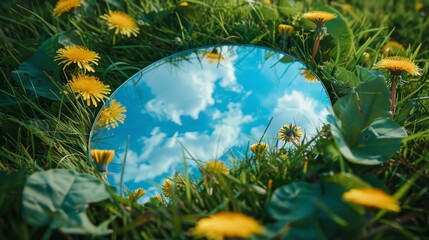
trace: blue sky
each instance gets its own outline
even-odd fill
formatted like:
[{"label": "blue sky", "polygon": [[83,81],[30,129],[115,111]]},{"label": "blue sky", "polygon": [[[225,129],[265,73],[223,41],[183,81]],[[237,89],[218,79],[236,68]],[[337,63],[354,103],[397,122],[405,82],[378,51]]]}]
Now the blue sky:
[{"label": "blue sky", "polygon": [[301,127],[306,135],[311,136],[326,122],[327,108],[331,103],[321,82],[307,82],[301,73],[307,68],[298,61],[284,63],[279,61],[285,54],[259,47],[242,45],[243,46],[223,46],[217,49],[224,59],[218,60],[203,58],[204,52],[211,52],[213,48],[207,48],[189,51],[183,55],[166,58],[142,70],[124,83],[111,97],[127,107],[125,123],[114,129],[99,131],[95,131],[91,143],[92,149],[115,149],[116,156],[108,168],[108,181],[113,185],[119,185],[121,170],[127,144],[128,146],[124,179],[124,187],[132,190],[142,186],[147,192],[142,201],[161,192],[159,187],[166,178],[183,169],[184,158],[193,173],[198,175],[196,160],[202,162],[220,158],[228,164],[228,150],[232,148],[237,152],[246,152],[245,148],[259,140],[269,121],[273,118],[264,140],[270,143],[274,142],[281,125],[294,123]]}]

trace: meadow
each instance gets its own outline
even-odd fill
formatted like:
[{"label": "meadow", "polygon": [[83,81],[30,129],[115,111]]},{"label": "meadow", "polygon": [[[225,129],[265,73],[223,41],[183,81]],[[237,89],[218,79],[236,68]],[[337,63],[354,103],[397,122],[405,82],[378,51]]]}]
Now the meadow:
[{"label": "meadow", "polygon": [[[94,1],[90,0],[9,0],[0,2],[0,239],[427,239],[429,235],[429,114],[429,2],[421,0],[372,1],[284,0],[153,0]],[[185,174],[177,174],[162,184],[162,194],[143,204],[137,202],[145,193],[144,189],[117,195],[105,180],[106,171],[114,153],[107,150],[93,151],[88,149],[89,135],[96,116],[111,93],[135,73],[157,60],[188,49],[223,44],[250,44],[271,48],[292,55],[311,68],[325,86],[333,104],[329,121],[315,137],[304,141],[299,124],[286,123],[279,133],[279,140],[292,147],[278,149],[261,142],[252,145],[243,157],[233,159],[230,168],[218,161],[209,162],[200,168],[201,178],[195,179]],[[112,104],[101,115],[100,125],[114,128],[127,120],[124,105]]]}]

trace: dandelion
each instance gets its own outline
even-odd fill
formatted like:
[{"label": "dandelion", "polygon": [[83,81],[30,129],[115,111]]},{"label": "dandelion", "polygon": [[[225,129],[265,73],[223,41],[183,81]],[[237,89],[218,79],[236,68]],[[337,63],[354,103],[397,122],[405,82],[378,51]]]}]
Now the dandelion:
[{"label": "dandelion", "polygon": [[290,25],[284,24],[279,24],[278,29],[279,33],[281,34],[285,34],[289,36],[291,35],[294,29],[294,27]]},{"label": "dandelion", "polygon": [[415,5],[415,9],[418,13],[419,12],[424,8],[424,4],[422,2],[418,1],[417,1]]},{"label": "dandelion", "polygon": [[311,59],[313,61],[319,47],[320,42],[323,38],[324,37],[328,35],[327,30],[326,26],[325,28],[325,23],[326,23],[337,17],[335,14],[329,12],[321,11],[309,11],[311,12],[304,13],[302,17],[305,19],[309,20],[316,24],[316,28],[315,30],[316,36],[316,40]]},{"label": "dandelion", "polygon": [[68,12],[76,8],[80,7],[83,1],[84,0],[59,0],[56,4],[54,10],[53,9],[53,13],[55,16],[59,16],[66,12]]},{"label": "dandelion", "polygon": [[189,3],[185,1],[184,2],[180,2],[179,5],[181,7],[188,7],[189,5]]},{"label": "dandelion", "polygon": [[76,45],[66,46],[58,50],[57,49],[57,54],[54,59],[56,61],[62,61],[58,64],[65,64],[63,70],[69,65],[73,63],[77,64],[80,69],[87,70],[91,72],[96,72],[89,64],[92,63],[98,66],[98,60],[100,59],[99,54],[95,52],[88,49],[82,46]]},{"label": "dandelion", "polygon": [[311,12],[304,13],[302,17],[315,23],[316,25],[321,26],[325,24],[327,22],[337,17],[336,16],[336,15],[332,13],[324,11],[309,11]]},{"label": "dandelion", "polygon": [[286,154],[281,154],[280,157],[282,160],[286,160],[288,158]]},{"label": "dandelion", "polygon": [[230,171],[228,167],[226,167],[224,163],[218,160],[213,160],[215,161],[210,161],[206,163],[203,169],[208,172],[213,173],[220,173],[229,174],[229,170]]},{"label": "dandelion", "polygon": [[171,195],[173,184],[173,182],[169,179],[167,179],[167,181],[166,179],[162,185],[163,188],[162,189],[163,194],[167,197],[170,197]]},{"label": "dandelion", "polygon": [[410,59],[405,57],[397,56],[393,56],[391,57],[387,57],[381,60],[374,65],[372,69],[384,69],[389,70],[392,76],[391,81],[392,81],[391,90],[391,110],[393,116],[394,112],[396,96],[396,92],[397,84],[402,81],[401,73],[406,72],[411,75],[416,76],[422,76],[421,69]]},{"label": "dandelion", "polygon": [[281,36],[280,41],[280,45],[282,45],[282,49],[284,52],[287,48],[288,42],[288,35],[289,37],[292,33],[294,29],[293,26],[285,24],[279,24],[278,29],[279,32]]},{"label": "dandelion", "polygon": [[146,191],[142,188],[137,188],[133,193],[128,196],[127,195],[127,199],[131,199],[135,201],[136,201],[142,197],[142,196],[146,194]]},{"label": "dandelion", "polygon": [[401,209],[397,201],[391,196],[385,193],[383,190],[375,188],[357,188],[349,190],[342,195],[342,199],[347,202],[369,207],[384,209],[395,212],[399,212]]},{"label": "dandelion", "polygon": [[291,124],[287,125],[283,125],[280,129],[278,135],[280,139],[286,142],[292,142],[296,144],[296,143],[300,142],[303,133],[301,129],[301,128],[295,125]]},{"label": "dandelion", "polygon": [[301,73],[300,71],[301,76],[303,76],[305,81],[312,82],[318,82],[319,80],[316,75],[315,75],[308,69],[301,69]]},{"label": "dandelion", "polygon": [[259,142],[259,143],[252,144],[250,147],[250,150],[255,154],[260,154],[266,151],[267,149],[268,151],[268,144],[267,144],[263,142]]},{"label": "dandelion", "polygon": [[77,94],[77,98],[83,97],[82,98],[87,104],[89,107],[92,103],[97,108],[97,103],[108,97],[107,96],[110,92],[110,88],[108,85],[104,85],[97,77],[82,74],[76,75],[78,76],[73,76],[71,81],[68,84],[72,91]]},{"label": "dandelion", "polygon": [[155,199],[163,205],[167,205],[167,204],[163,197],[159,194],[158,194],[153,198]]},{"label": "dandelion", "polygon": [[205,58],[209,60],[209,63],[217,63],[222,60],[224,60],[224,57],[220,54],[219,54],[217,49],[215,48],[211,51],[213,52],[206,52],[203,54],[203,58]]},{"label": "dandelion", "polygon": [[369,61],[370,55],[368,52],[364,52],[362,57],[361,60],[362,58],[361,63],[363,64],[367,63]]},{"label": "dandelion", "polygon": [[373,69],[386,69],[390,71],[392,75],[398,75],[402,72],[406,72],[414,76],[421,76],[421,69],[410,59],[405,57],[397,56],[393,56],[391,57],[387,57],[381,60],[373,66]]},{"label": "dandelion", "polygon": [[101,112],[99,117],[97,121],[97,126],[102,127],[106,127],[110,131],[110,127],[115,128],[121,123],[123,124],[126,117],[125,112],[127,112],[126,108],[121,103],[117,102],[116,103],[116,99],[113,99],[110,103],[109,107],[106,106]]},{"label": "dandelion", "polygon": [[106,21],[109,29],[115,30],[115,34],[119,34],[126,35],[129,37],[133,36],[137,36],[139,32],[139,28],[135,20],[127,14],[123,12],[119,11],[109,11],[109,13],[102,16],[100,18]]},{"label": "dandelion", "polygon": [[114,150],[101,150],[95,149],[90,151],[90,154],[93,161],[96,165],[98,171],[102,172],[106,172],[107,170],[107,166],[112,160],[114,156],[115,152]]},{"label": "dandelion", "polygon": [[197,238],[217,239],[232,238],[247,238],[255,234],[261,234],[264,230],[263,226],[261,225],[254,219],[241,213],[235,212],[219,212],[221,213],[216,213],[211,216],[207,218],[203,218],[199,220],[194,228],[190,230],[191,235]]},{"label": "dandelion", "polygon": [[389,55],[389,53],[397,54],[398,53],[405,50],[404,46],[400,43],[396,41],[389,41],[382,47],[382,51],[383,55]]}]

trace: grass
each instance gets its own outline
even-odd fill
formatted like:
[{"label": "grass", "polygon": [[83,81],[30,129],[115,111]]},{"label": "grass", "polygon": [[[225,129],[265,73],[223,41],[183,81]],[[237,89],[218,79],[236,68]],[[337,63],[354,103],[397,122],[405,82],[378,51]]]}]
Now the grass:
[{"label": "grass", "polygon": [[[236,158],[229,174],[203,171],[201,179],[194,179],[186,175],[176,175],[171,196],[141,205],[111,193],[110,199],[90,205],[86,213],[93,223],[99,224],[107,220],[111,234],[93,237],[104,239],[178,239],[191,238],[189,230],[195,226],[199,219],[221,211],[242,212],[256,219],[269,230],[259,238],[273,238],[281,233],[272,212],[273,197],[292,184],[302,182],[319,184],[334,173],[347,173],[357,176],[374,187],[382,188],[400,200],[402,211],[398,213],[383,213],[373,209],[364,210],[358,219],[366,219],[351,229],[343,226],[336,228],[337,234],[329,233],[329,227],[309,231],[320,238],[328,236],[334,239],[352,238],[385,239],[425,239],[429,234],[428,209],[429,193],[429,130],[429,87],[428,61],[429,57],[428,14],[429,3],[421,1],[423,8],[417,11],[415,1],[348,1],[348,5],[342,1],[297,1],[293,8],[288,1],[276,1],[268,4],[261,1],[191,0],[188,6],[179,6],[179,1],[145,1],[141,0],[109,1],[85,1],[81,7],[57,17],[51,15],[57,1],[18,1],[10,0],[0,3],[0,110],[0,166],[2,185],[0,189],[0,239],[86,239],[92,236],[66,233],[60,230],[31,226],[21,216],[21,198],[26,179],[31,173],[57,168],[64,168],[102,178],[88,158],[87,142],[91,126],[100,108],[88,107],[83,101],[75,99],[72,95],[62,94],[60,102],[46,98],[12,77],[12,72],[33,55],[44,41],[59,34],[100,54],[101,60],[95,68],[95,75],[115,89],[136,72],[159,59],[184,50],[207,45],[230,44],[254,44],[286,51],[311,67],[323,81],[333,102],[353,91],[356,86],[350,79],[358,74],[356,64],[368,70],[383,57],[383,48],[391,39],[400,42],[405,48],[398,53],[413,59],[422,70],[422,76],[406,78],[407,82],[398,88],[395,120],[409,135],[402,140],[399,150],[383,164],[372,166],[354,164],[346,160],[336,146],[328,127],[314,139],[314,145],[301,145],[287,151],[288,160],[280,159],[277,151],[269,151],[266,155],[256,156],[250,152]],[[322,40],[314,61],[310,59],[315,40],[312,30],[315,26],[300,17],[303,12],[328,7],[336,11],[341,21],[326,25],[330,34]],[[140,32],[137,37],[124,37],[113,34],[98,18],[109,9],[120,9],[139,21]],[[345,222],[352,226],[353,221],[341,212],[331,212],[330,201],[320,201],[320,209],[325,209],[326,221],[333,225]],[[277,28],[280,23],[292,24],[296,30],[288,39],[287,50],[283,48]],[[74,72],[67,68],[54,83],[62,87]],[[369,58],[363,62],[363,52],[369,53]],[[296,235],[283,235],[286,239]],[[388,78],[390,74],[380,71]],[[346,235],[355,231],[353,236]]]}]

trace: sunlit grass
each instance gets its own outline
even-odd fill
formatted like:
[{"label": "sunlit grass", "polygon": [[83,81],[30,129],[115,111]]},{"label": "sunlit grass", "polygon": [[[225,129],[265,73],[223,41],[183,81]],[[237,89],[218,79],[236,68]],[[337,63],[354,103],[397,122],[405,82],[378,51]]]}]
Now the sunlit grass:
[{"label": "sunlit grass", "polygon": [[[363,218],[367,220],[353,237],[384,239],[424,238],[429,232],[427,201],[429,197],[429,144],[429,97],[429,58],[428,13],[429,3],[421,1],[424,7],[417,11],[413,1],[349,1],[348,5],[337,2],[296,1],[296,7],[289,6],[289,1],[221,1],[196,0],[187,1],[188,5],[179,5],[180,1],[86,1],[79,7],[58,16],[54,16],[55,1],[10,1],[0,3],[0,137],[0,230],[0,239],[25,239],[42,238],[48,232],[46,228],[36,228],[26,224],[20,216],[20,197],[26,176],[36,172],[54,168],[65,168],[103,178],[89,158],[87,143],[91,127],[100,107],[88,107],[86,103],[72,94],[61,94],[58,101],[35,95],[34,91],[12,77],[12,72],[33,55],[47,39],[64,33],[58,43],[68,45],[67,40],[86,47],[100,54],[98,65],[94,65],[95,76],[114,90],[137,71],[162,58],[187,49],[208,45],[229,44],[253,44],[274,48],[295,56],[314,70],[326,86],[333,102],[354,90],[356,83],[349,78],[358,74],[357,66],[368,69],[384,57],[382,48],[390,41],[397,41],[405,47],[399,54],[412,59],[422,70],[422,76],[403,76],[407,82],[398,86],[394,120],[408,132],[398,152],[385,163],[373,167],[349,163],[333,145],[333,138],[326,127],[316,138],[282,151],[269,149],[263,154],[255,154],[248,148],[241,156],[231,156],[232,165],[229,172],[201,170],[201,178],[196,179],[186,173],[173,177],[171,195],[152,199],[144,205],[117,195],[109,188],[112,199],[91,205],[87,213],[91,221],[99,223],[110,219],[109,227],[114,233],[99,238],[112,239],[175,239],[191,238],[190,229],[194,228],[198,220],[219,212],[241,212],[267,226],[275,222],[268,212],[273,192],[289,184],[299,182],[318,184],[336,173],[356,174],[374,187],[382,188],[400,200],[402,211],[396,214],[368,210]],[[329,35],[320,40],[320,45],[315,50],[314,26],[303,19],[302,13],[327,7],[338,14],[341,23],[326,24]],[[140,31],[133,31],[131,36],[114,35],[101,19],[110,10],[121,10],[136,19]],[[67,68],[58,78],[49,77],[59,88],[63,88],[77,71]],[[293,33],[285,39],[278,30],[279,23],[294,26]],[[75,239],[80,238],[55,230],[51,239]],[[325,211],[330,220],[343,223],[342,217]],[[265,232],[262,238],[274,238],[273,232]],[[363,61],[364,52],[370,55]],[[346,233],[340,233],[340,237],[347,237]],[[52,55],[59,49],[52,49]]]}]

